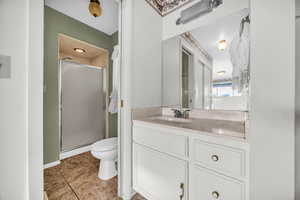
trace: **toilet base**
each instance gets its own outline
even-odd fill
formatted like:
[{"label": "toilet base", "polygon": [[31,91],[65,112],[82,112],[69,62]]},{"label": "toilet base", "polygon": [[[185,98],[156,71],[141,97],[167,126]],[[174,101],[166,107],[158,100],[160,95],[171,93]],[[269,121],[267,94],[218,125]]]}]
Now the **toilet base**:
[{"label": "toilet base", "polygon": [[112,178],[117,175],[116,164],[116,162],[111,160],[101,160],[100,163],[99,171],[98,173],[98,177],[102,180],[108,180]]}]

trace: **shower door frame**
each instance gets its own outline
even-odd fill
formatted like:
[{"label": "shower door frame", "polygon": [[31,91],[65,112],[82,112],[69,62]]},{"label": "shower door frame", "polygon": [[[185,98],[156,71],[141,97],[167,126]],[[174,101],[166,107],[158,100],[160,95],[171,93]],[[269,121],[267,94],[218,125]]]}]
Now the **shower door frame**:
[{"label": "shower door frame", "polygon": [[[109,58],[109,51],[106,49],[87,43],[87,44],[91,46],[93,46],[106,52],[107,56],[107,66],[101,68],[103,71],[103,91],[105,94],[105,138],[109,138],[109,114],[108,110],[109,100],[109,67],[110,63]],[[62,59],[58,59],[58,82],[59,102],[58,106],[59,120],[59,143],[60,147],[59,152],[60,152],[59,159],[63,159],[61,155],[62,153],[66,153],[77,149],[87,147],[87,149],[89,145],[83,145],[76,147],[73,149],[66,151],[62,151],[62,69],[62,64],[63,60]],[[99,69],[100,67],[93,66],[84,64],[80,64],[79,62],[73,61],[66,61],[68,62],[72,62],[81,66],[77,66],[79,67],[86,67],[95,69]],[[79,40],[78,39],[68,36],[64,34],[60,34],[71,38],[77,40]],[[86,43],[80,40],[79,41]]]}]

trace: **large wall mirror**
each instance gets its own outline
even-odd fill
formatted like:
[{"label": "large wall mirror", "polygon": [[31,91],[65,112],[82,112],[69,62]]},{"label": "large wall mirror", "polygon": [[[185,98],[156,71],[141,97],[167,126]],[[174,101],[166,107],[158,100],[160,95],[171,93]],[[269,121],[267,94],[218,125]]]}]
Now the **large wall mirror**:
[{"label": "large wall mirror", "polygon": [[250,24],[249,9],[244,9],[237,12],[200,27],[169,39],[163,41],[163,106],[178,106],[184,108],[196,109],[233,110],[248,111],[250,71]]}]

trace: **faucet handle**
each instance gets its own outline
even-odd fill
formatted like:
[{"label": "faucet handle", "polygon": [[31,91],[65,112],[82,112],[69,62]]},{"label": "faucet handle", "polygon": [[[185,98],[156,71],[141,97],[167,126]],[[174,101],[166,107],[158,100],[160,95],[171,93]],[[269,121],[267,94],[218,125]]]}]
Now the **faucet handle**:
[{"label": "faucet handle", "polygon": [[174,117],[179,118],[182,116],[182,112],[178,109],[171,109],[174,113]]}]

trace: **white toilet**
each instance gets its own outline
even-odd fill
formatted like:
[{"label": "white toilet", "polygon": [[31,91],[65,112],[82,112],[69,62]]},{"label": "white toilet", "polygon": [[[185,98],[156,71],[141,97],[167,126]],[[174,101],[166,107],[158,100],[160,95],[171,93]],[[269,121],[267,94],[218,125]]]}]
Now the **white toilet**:
[{"label": "white toilet", "polygon": [[103,180],[107,180],[117,175],[116,163],[117,159],[117,142],[118,142],[116,137],[113,138],[105,139],[104,139],[93,144],[92,147],[91,152],[94,157],[101,160],[98,175],[99,178]]}]

